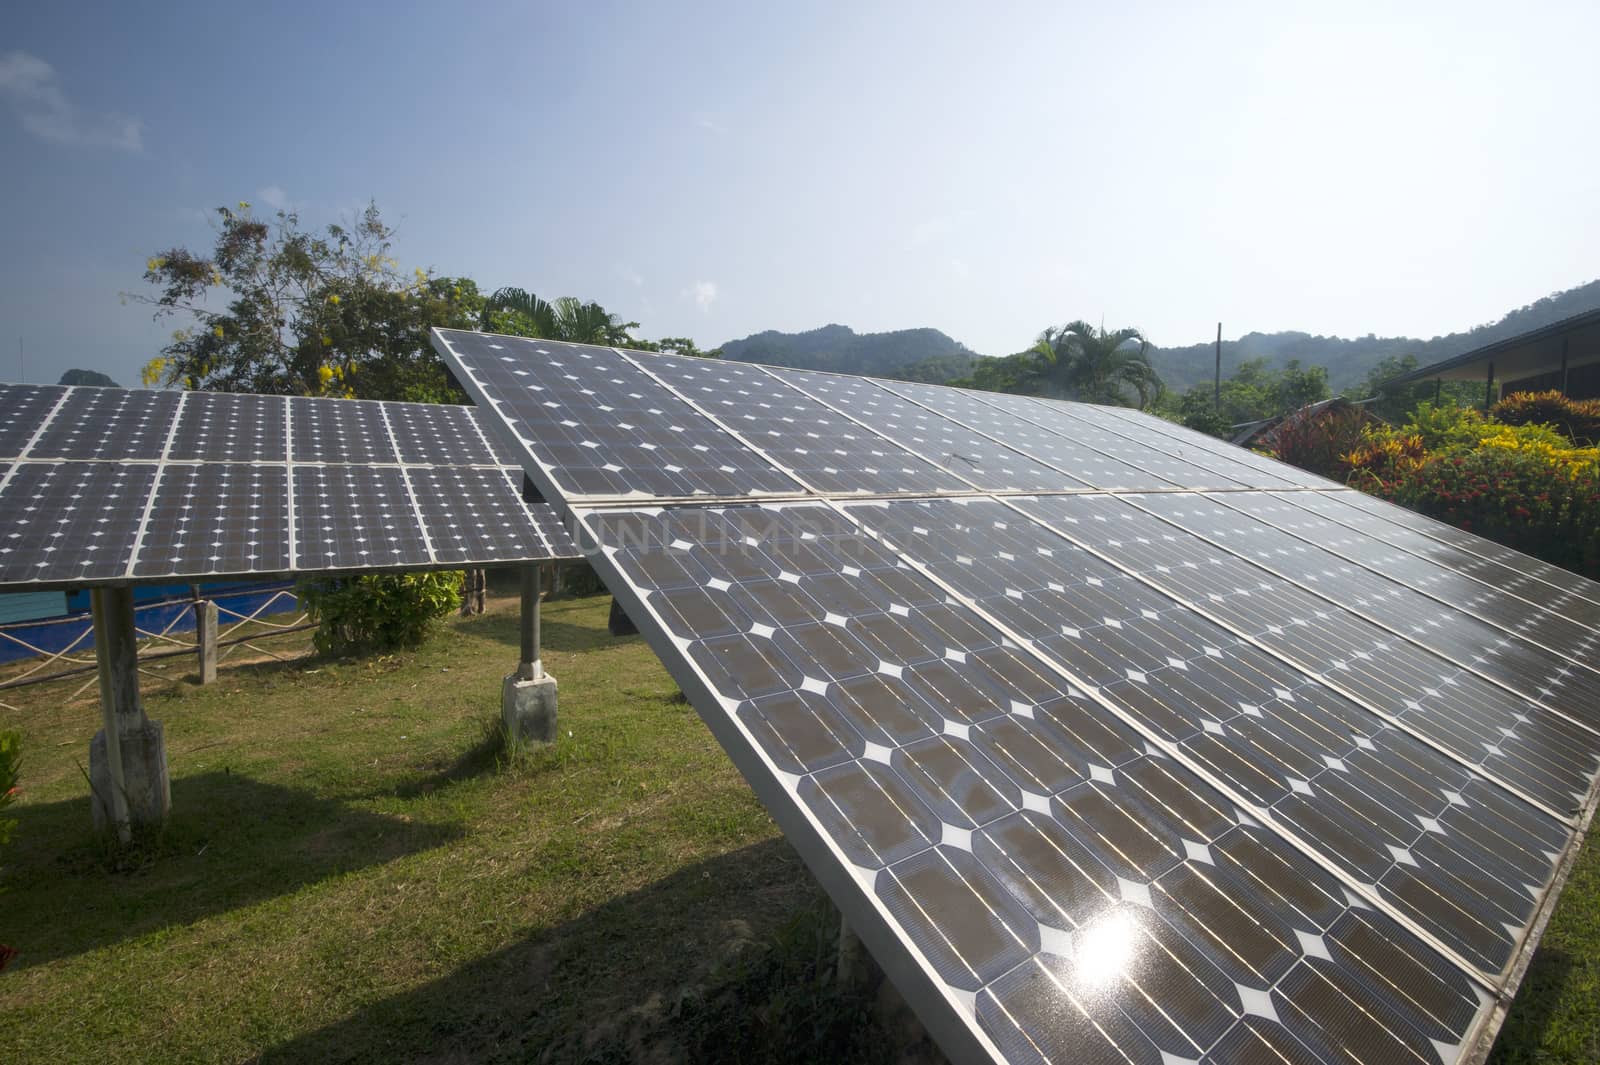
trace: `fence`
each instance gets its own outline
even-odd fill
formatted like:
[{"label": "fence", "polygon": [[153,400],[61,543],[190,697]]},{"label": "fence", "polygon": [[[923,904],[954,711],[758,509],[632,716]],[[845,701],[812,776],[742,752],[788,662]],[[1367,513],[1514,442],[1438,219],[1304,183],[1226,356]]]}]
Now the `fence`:
[{"label": "fence", "polygon": [[[194,594],[141,604],[136,615],[136,631],[144,647],[139,656],[140,672],[153,677],[165,676],[149,666],[171,659],[194,655],[203,678],[207,672],[203,667],[208,652],[220,663],[242,647],[281,661],[285,657],[258,645],[259,641],[315,628],[300,607],[290,585],[209,599]],[[89,678],[68,696],[73,699],[97,682],[92,625],[82,614],[36,622],[0,626],[0,649],[11,653],[7,657],[33,656],[36,660],[0,683],[0,708],[19,709],[3,700],[4,691],[89,674]],[[215,602],[217,617],[214,642],[209,639],[209,627],[199,623],[202,604]],[[264,620],[265,616],[292,612],[295,620],[283,623]]]}]

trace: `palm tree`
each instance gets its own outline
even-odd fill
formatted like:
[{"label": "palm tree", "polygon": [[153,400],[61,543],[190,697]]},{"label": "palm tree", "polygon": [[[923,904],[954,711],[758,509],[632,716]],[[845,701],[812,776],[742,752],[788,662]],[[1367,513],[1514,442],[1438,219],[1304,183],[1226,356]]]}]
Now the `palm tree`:
[{"label": "palm tree", "polygon": [[636,322],[627,322],[593,302],[585,303],[574,297],[562,297],[552,303],[520,288],[504,287],[493,293],[485,303],[479,325],[486,330],[571,342],[611,345],[624,345],[634,342],[629,332],[640,325]]},{"label": "palm tree", "polygon": [[1129,405],[1129,388],[1136,394],[1138,406],[1142,409],[1161,392],[1163,385],[1148,358],[1148,341],[1138,329],[1126,328],[1110,332],[1080,320],[1058,327],[1049,327],[1041,335],[1033,350],[1041,361],[1043,374],[1055,392],[1065,398],[1111,405]]}]

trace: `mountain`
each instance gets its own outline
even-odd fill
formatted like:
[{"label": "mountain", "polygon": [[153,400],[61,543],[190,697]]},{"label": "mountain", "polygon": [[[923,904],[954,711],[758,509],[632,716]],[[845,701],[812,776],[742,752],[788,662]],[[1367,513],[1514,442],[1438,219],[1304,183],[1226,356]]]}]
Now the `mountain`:
[{"label": "mountain", "polygon": [[926,328],[859,334],[844,325],[832,324],[796,334],[771,330],[719,345],[724,359],[789,367],[925,381],[940,382],[969,374],[976,354],[938,329]]},{"label": "mountain", "polygon": [[[1327,367],[1331,388],[1336,392],[1362,382],[1376,363],[1389,356],[1415,355],[1418,365],[1427,365],[1477,348],[1600,307],[1600,279],[1587,284],[1559,292],[1512,311],[1493,323],[1430,339],[1367,336],[1353,339],[1318,336],[1302,332],[1250,333],[1222,344],[1222,373],[1226,379],[1242,360],[1265,358],[1272,369],[1291,361]],[[1211,341],[1181,347],[1151,348],[1151,360],[1168,388],[1178,392],[1213,379],[1215,350]]]},{"label": "mountain", "polygon": [[82,369],[74,368],[64,371],[58,384],[63,385],[77,385],[119,387],[116,381],[102,372]]}]

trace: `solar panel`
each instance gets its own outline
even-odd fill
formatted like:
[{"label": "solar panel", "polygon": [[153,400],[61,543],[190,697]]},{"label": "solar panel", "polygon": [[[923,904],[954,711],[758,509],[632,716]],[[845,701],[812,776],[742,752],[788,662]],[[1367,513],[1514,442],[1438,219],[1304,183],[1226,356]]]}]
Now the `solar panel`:
[{"label": "solar panel", "polygon": [[567,496],[600,498],[642,494],[661,497],[732,496],[798,493],[799,484],[611,349],[537,341],[518,347],[537,365],[539,376],[509,355],[501,337],[454,331],[439,335],[459,370],[506,409],[500,412],[528,432],[542,434],[540,454],[547,457],[545,472]]},{"label": "solar panel", "polygon": [[117,581],[274,575],[303,571],[468,565],[578,557],[580,553],[548,503],[522,501],[523,473],[483,431],[469,407],[215,393],[0,385],[0,584],[43,586]]},{"label": "solar panel", "polygon": [[[1337,543],[1310,544],[1310,499],[1355,508],[1348,491],[1257,456],[1101,407],[449,332],[435,340],[537,485],[602,547],[593,562],[825,887],[953,1058],[1005,1060],[1457,1062],[1482,1058],[1592,812],[1600,754],[1583,673],[1539,691],[1525,688],[1554,651],[1535,636],[1524,587],[1494,580],[1547,581],[1518,557],[1472,572],[1420,545],[1482,557],[1376,505],[1338,526]],[[739,482],[791,500],[661,477],[649,452],[626,442],[691,432],[711,453],[735,454]],[[864,456],[891,448],[953,475],[971,490],[926,476],[864,480]],[[548,429],[569,420],[614,469]],[[1585,647],[1569,612],[1537,631]],[[1395,548],[1345,542],[1380,521]],[[810,458],[812,440],[838,440],[838,464]],[[1455,610],[1436,600],[1468,582],[1475,599]],[[1600,601],[1570,587],[1571,612]]]}]

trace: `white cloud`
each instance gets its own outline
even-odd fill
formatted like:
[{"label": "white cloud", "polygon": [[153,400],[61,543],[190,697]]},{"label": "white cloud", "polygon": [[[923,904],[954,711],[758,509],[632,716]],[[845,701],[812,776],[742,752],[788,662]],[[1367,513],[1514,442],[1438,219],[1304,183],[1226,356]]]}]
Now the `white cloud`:
[{"label": "white cloud", "polygon": [[63,91],[57,73],[48,62],[25,52],[13,51],[0,56],[0,96],[5,99],[26,130],[46,141],[62,144],[142,151],[142,121],[114,113],[88,113],[70,102]]},{"label": "white cloud", "polygon": [[714,119],[708,112],[697,112],[692,117],[693,124],[697,127],[718,134],[724,134],[728,131],[724,125]]},{"label": "white cloud", "polygon": [[290,207],[290,202],[287,194],[282,187],[274,184],[259,189],[257,194],[260,200],[275,210],[284,210]]},{"label": "white cloud", "polygon": [[629,284],[638,287],[644,285],[644,277],[636,270],[627,266],[618,266],[614,269],[618,277]]},{"label": "white cloud", "polygon": [[719,296],[719,287],[715,281],[701,280],[695,282],[685,291],[685,295],[693,299],[702,311],[708,311]]}]

